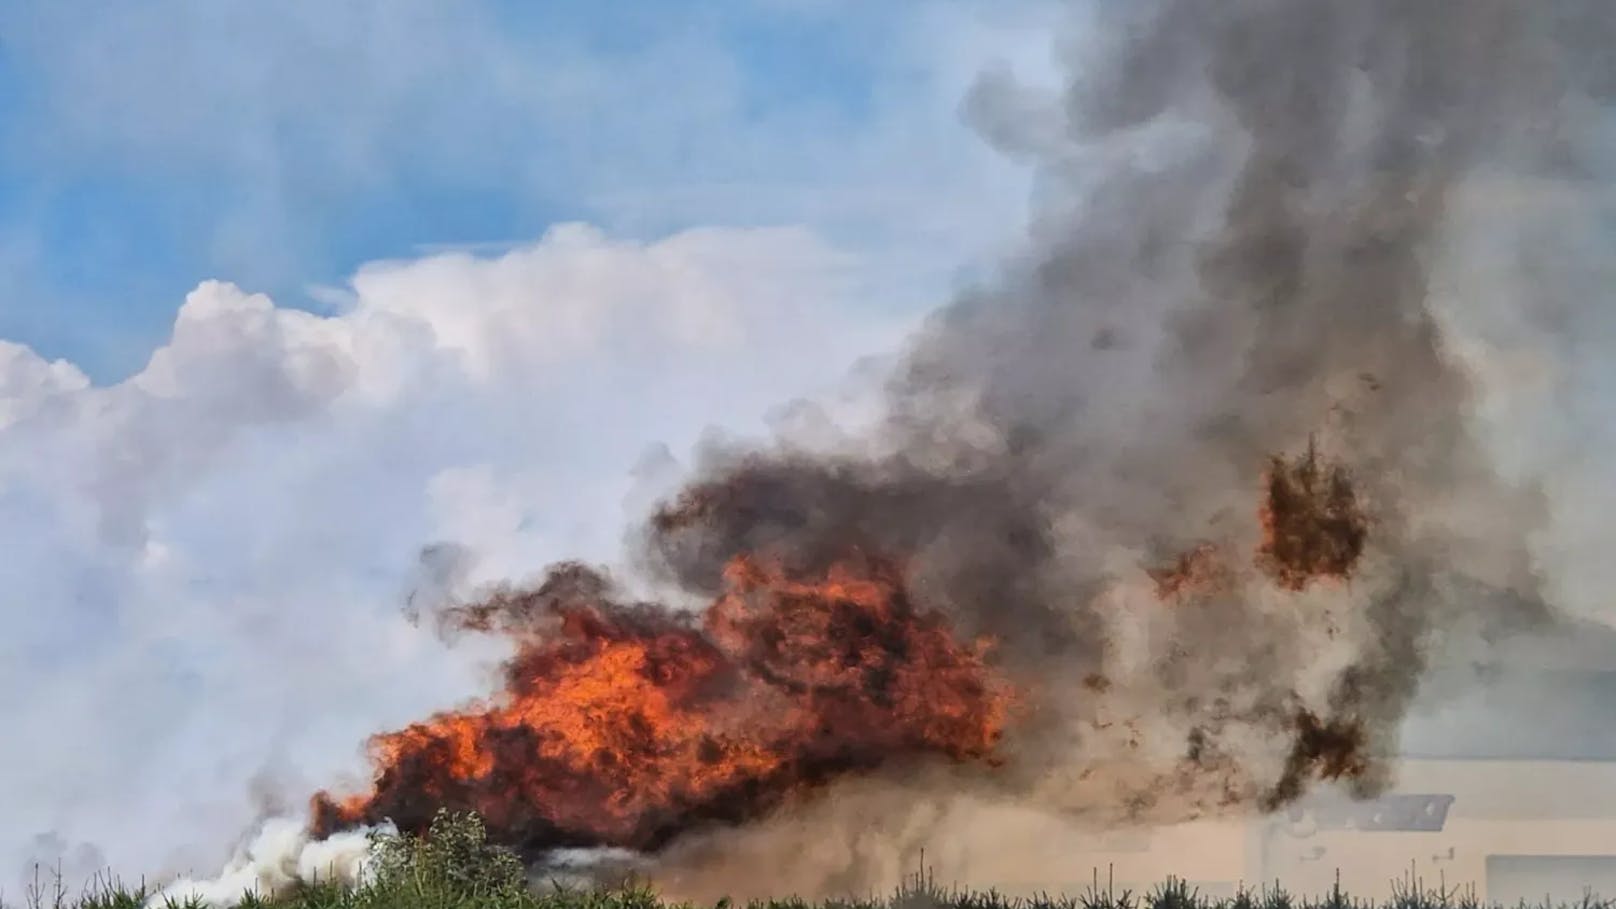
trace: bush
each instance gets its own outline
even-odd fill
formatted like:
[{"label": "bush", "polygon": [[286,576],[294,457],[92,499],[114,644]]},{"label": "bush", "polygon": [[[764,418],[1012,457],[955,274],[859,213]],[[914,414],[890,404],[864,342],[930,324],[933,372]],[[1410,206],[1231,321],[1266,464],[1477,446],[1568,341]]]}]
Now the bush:
[{"label": "bush", "polygon": [[377,897],[384,906],[425,904],[449,906],[474,903],[480,906],[518,905],[528,894],[523,864],[512,851],[487,841],[486,829],[480,817],[471,813],[453,814],[440,809],[424,835],[372,833],[371,838],[371,862],[367,882],[357,895]]}]

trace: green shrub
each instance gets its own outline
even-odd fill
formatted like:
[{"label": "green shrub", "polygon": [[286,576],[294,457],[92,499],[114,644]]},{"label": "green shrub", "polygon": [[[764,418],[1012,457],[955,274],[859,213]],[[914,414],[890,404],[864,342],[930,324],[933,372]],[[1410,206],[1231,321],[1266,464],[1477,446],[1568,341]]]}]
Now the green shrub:
[{"label": "green shrub", "polygon": [[452,814],[440,809],[424,835],[373,833],[371,837],[371,864],[367,881],[356,894],[368,905],[516,906],[529,896],[523,864],[511,850],[488,842],[482,819],[473,813]]}]

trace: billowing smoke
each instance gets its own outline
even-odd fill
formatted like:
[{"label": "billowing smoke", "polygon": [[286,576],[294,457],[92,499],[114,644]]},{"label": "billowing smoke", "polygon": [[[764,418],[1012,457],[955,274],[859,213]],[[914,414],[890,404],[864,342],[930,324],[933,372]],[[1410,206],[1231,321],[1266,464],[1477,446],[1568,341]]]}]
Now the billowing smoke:
[{"label": "billowing smoke", "polygon": [[[915,589],[968,631],[999,638],[1005,664],[1038,682],[1034,715],[1011,734],[1010,788],[1095,823],[1160,822],[1279,807],[1321,777],[1368,796],[1385,787],[1401,723],[1430,659],[1587,602],[1566,592],[1563,513],[1582,513],[1557,473],[1586,458],[1565,452],[1549,471],[1524,430],[1567,429],[1523,405],[1549,397],[1514,386],[1490,352],[1528,346],[1515,331],[1533,324],[1538,345],[1601,306],[1598,206],[1569,198],[1597,187],[1616,66],[1597,49],[1616,27],[1616,10],[1592,3],[1184,2],[1102,4],[1071,52],[1081,71],[1059,103],[985,81],[968,109],[1013,151],[1037,161],[1043,190],[1034,246],[994,284],[944,309],[915,341],[890,388],[888,421],[864,451],[836,459],[781,450],[715,455],[708,480],[652,525],[650,563],[692,589],[711,590],[725,557],[760,550],[810,566],[847,543],[910,554]],[[892,834],[878,853],[912,862],[915,848],[947,839],[940,819],[866,801],[861,810],[807,809],[807,834],[788,824],[689,845],[673,877],[704,893],[751,864],[801,853],[874,822]],[[792,880],[807,887],[891,878],[893,863],[839,857]],[[1513,207],[1530,188],[1541,205]],[[1566,374],[1536,384],[1580,385]]]},{"label": "billowing smoke", "polygon": [[[938,313],[891,382],[888,419],[863,451],[839,457],[791,450],[715,454],[709,476],[651,524],[650,563],[688,589],[714,593],[725,560],[757,551],[812,572],[850,546],[906,555],[917,594],[972,633],[1000,640],[1004,665],[1039,681],[1038,709],[1015,742],[1015,768],[1043,798],[1114,820],[1178,820],[1232,807],[1273,807],[1298,794],[1308,776],[1351,777],[1360,793],[1374,792],[1425,663],[1431,631],[1499,604],[1532,611],[1532,492],[1501,480],[1469,423],[1477,394],[1443,331],[1435,276],[1457,265],[1443,260],[1457,194],[1499,167],[1555,179],[1572,167],[1566,103],[1607,87],[1609,64],[1578,36],[1613,17],[1591,6],[1479,3],[1453,7],[1398,2],[1107,5],[1091,25],[1100,44],[1061,105],[1031,106],[1064,125],[1019,124],[1002,87],[977,93],[972,110],[1028,145],[1052,202],[1037,226],[1037,244],[997,282]],[[1144,579],[1188,553],[1222,566],[1228,578],[1185,603],[1157,602]],[[1326,535],[1326,552],[1306,555],[1308,527]]]},{"label": "billowing smoke", "polygon": [[163,906],[194,901],[204,905],[235,905],[246,893],[275,894],[302,882],[326,881],[354,887],[365,879],[372,859],[370,834],[375,831],[389,836],[398,832],[390,826],[349,831],[318,839],[312,838],[306,828],[286,818],[275,818],[264,823],[217,877],[205,880],[181,879],[169,882],[148,898],[148,906]]}]

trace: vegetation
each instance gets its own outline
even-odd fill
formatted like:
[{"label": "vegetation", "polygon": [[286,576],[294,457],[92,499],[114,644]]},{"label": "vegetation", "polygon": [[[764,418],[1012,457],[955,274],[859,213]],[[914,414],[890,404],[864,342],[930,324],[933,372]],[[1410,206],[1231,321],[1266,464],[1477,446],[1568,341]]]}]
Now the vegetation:
[{"label": "vegetation", "polygon": [[[664,902],[649,887],[633,886],[612,890],[578,890],[556,885],[532,886],[520,861],[512,852],[487,842],[482,822],[475,816],[440,813],[426,836],[373,836],[373,866],[364,883],[354,889],[318,881],[272,898],[244,894],[236,909],[733,909],[727,899],[714,908]],[[749,904],[745,909],[1485,909],[1472,892],[1458,889],[1428,889],[1412,878],[1401,882],[1387,901],[1358,900],[1336,887],[1320,897],[1302,899],[1274,886],[1245,891],[1230,899],[1205,898],[1183,881],[1170,879],[1146,893],[1121,892],[1097,882],[1083,894],[1018,898],[991,891],[969,891],[939,885],[930,870],[912,876],[888,897],[815,903],[789,898]],[[97,879],[81,893],[71,893],[59,876],[40,870],[19,904],[0,899],[0,909],[118,909],[146,909],[149,893],[142,887],[128,888],[113,880]],[[1589,897],[1571,906],[1522,906],[1518,909],[1616,909],[1616,902]],[[199,903],[168,902],[162,909],[204,909]]]}]

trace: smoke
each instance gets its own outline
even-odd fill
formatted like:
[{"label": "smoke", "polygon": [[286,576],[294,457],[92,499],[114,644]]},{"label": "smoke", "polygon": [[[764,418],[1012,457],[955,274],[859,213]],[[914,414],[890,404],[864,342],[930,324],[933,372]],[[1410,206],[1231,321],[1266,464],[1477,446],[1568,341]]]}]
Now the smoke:
[{"label": "smoke", "polygon": [[[1035,717],[1010,736],[1010,769],[988,790],[1097,824],[1166,824],[1273,808],[1299,796],[1312,778],[1339,779],[1360,797],[1381,792],[1421,675],[1435,657],[1569,609],[1598,615],[1608,561],[1594,554],[1597,516],[1570,491],[1590,487],[1603,502],[1609,470],[1569,442],[1603,430],[1584,413],[1548,413],[1549,388],[1603,386],[1608,369],[1561,353],[1594,347],[1567,329],[1608,325],[1607,206],[1596,170],[1616,67],[1595,49],[1616,13],[1588,3],[1180,2],[1098,5],[1072,54],[1078,74],[1058,104],[988,80],[967,107],[995,138],[1036,163],[1041,192],[1034,245],[995,282],[942,309],[908,347],[879,430],[839,457],[792,447],[711,452],[701,482],[652,520],[645,565],[684,589],[713,592],[726,558],[755,551],[811,571],[849,546],[907,555],[917,593],[970,632],[997,637],[1005,665],[1037,684]],[[805,843],[944,841],[956,828],[918,822],[912,790],[876,809],[828,798],[808,820],[717,835],[668,862],[669,876],[744,887],[748,868],[794,862],[793,883],[813,893],[891,884],[895,863],[855,873],[846,855],[816,863]],[[1264,571],[1253,555],[1283,552],[1285,473],[1327,462],[1342,472],[1320,483],[1317,524],[1351,528],[1293,572]],[[1187,603],[1162,602],[1149,582],[1205,557],[1221,579]],[[1365,529],[1338,519],[1362,506]]]},{"label": "smoke", "polygon": [[396,834],[390,826],[349,831],[313,841],[303,825],[285,818],[267,820],[217,877],[205,880],[180,879],[167,884],[148,898],[147,905],[153,907],[196,901],[204,905],[234,906],[246,894],[268,895],[282,892],[296,883],[319,881],[355,886],[365,880],[371,858],[369,835],[373,832]]},{"label": "smoke", "polygon": [[[1059,692],[1060,727],[1092,725],[1094,705],[1138,701],[1132,721],[1153,723],[1145,749],[1166,756],[1192,739],[1241,768],[1262,766],[1258,742],[1294,724],[1297,742],[1318,738],[1317,719],[1297,721],[1290,707],[1360,723],[1368,754],[1388,753],[1424,662],[1427,633],[1460,607],[1463,584],[1534,592],[1527,547],[1534,498],[1500,478],[1467,421],[1475,395],[1432,310],[1432,276],[1456,191],[1485,163],[1539,153],[1569,85],[1548,14],[1497,3],[1442,10],[1391,3],[1161,3],[1105,9],[1090,27],[1107,41],[1060,105],[1031,108],[1065,116],[1064,142],[1024,146],[1056,201],[1044,206],[1036,246],[1000,279],[934,316],[890,384],[889,413],[866,452],[835,458],[791,449],[714,453],[703,483],[652,522],[648,564],[687,589],[711,592],[728,557],[758,551],[810,569],[851,545],[910,555],[919,586],[969,631],[994,634],[1014,663]],[[1308,576],[1273,578],[1244,561],[1263,539],[1259,510],[1274,455],[1293,456],[1316,444],[1369,512],[1367,540],[1352,540],[1353,584],[1307,586]],[[1235,587],[1175,612],[1135,602],[1147,570],[1205,545],[1228,547]],[[1086,810],[1191,817],[1225,794],[1226,781],[1151,805],[1082,803]],[[1002,87],[973,95],[973,112],[1004,135],[1020,108],[1001,104]],[[1085,766],[1102,757],[1090,736],[1059,747],[1060,761]],[[1126,653],[1127,622],[1152,615],[1142,656]],[[1083,697],[1077,680],[1098,676],[1115,695]]]}]

